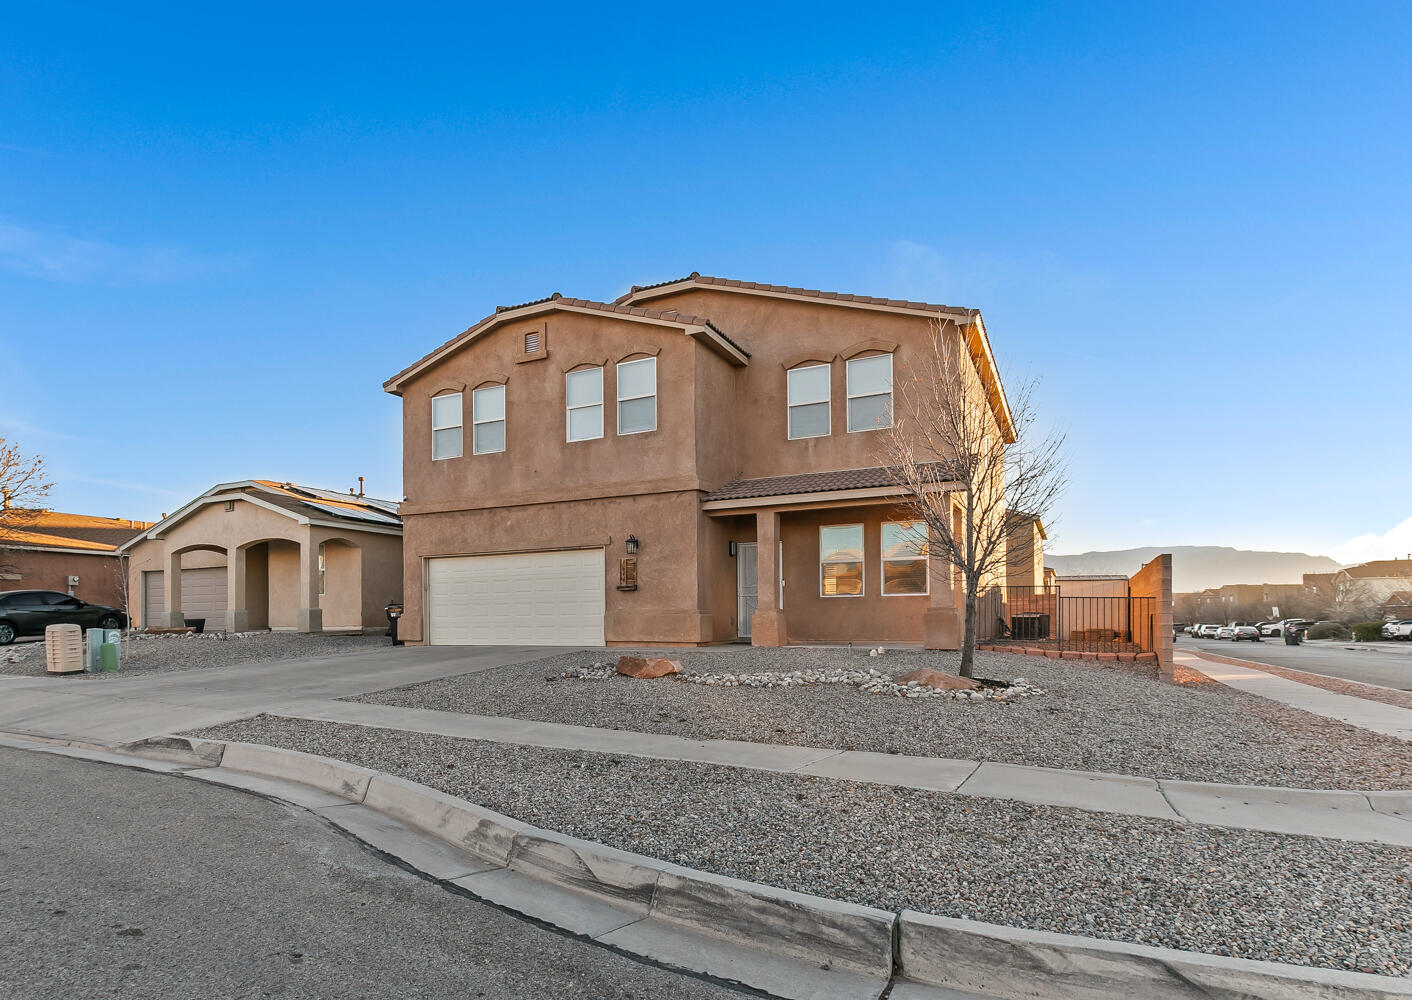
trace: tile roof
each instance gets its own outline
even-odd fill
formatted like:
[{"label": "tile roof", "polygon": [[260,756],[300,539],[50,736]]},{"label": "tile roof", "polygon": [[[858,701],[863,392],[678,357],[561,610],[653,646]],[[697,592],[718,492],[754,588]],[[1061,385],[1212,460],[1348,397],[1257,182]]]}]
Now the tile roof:
[{"label": "tile roof", "polygon": [[643,286],[633,286],[631,290],[615,300],[615,305],[631,301],[642,292],[689,281],[698,285],[740,289],[814,298],[825,300],[884,306],[925,311],[938,311],[969,316],[977,313],[975,309],[908,300],[892,299],[753,282],[702,275],[693,271],[689,276]]},{"label": "tile roof", "polygon": [[503,314],[511,311],[552,302],[565,307],[593,310],[613,314],[645,318],[665,323],[704,327],[710,330],[746,357],[750,357],[750,353],[707,318],[672,310],[661,310],[625,305],[620,302],[609,303],[563,296],[557,292],[543,298],[513,305],[497,306],[495,312],[485,317],[431,351],[384,382],[386,389],[437,355],[498,321]]},{"label": "tile roof", "polygon": [[[91,549],[95,551],[112,551],[119,545],[152,525],[148,522],[75,514],[46,510],[25,518],[7,533],[3,543],[43,547]],[[5,515],[0,514],[0,522],[5,521]]]},{"label": "tile roof", "polygon": [[[735,480],[707,495],[702,502],[749,499],[777,496],[889,487],[897,486],[899,481],[895,470],[883,467],[876,467]],[[945,481],[938,475],[937,482]],[[935,464],[932,469],[940,470]]]}]

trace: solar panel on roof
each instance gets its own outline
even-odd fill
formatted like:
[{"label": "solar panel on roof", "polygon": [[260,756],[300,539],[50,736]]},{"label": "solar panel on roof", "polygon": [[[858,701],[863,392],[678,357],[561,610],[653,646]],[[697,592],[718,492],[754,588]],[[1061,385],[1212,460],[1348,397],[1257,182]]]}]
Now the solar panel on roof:
[{"label": "solar panel on roof", "polygon": [[396,526],[401,526],[401,521],[397,517],[377,511],[348,507],[341,507],[310,501],[305,501],[308,505],[343,518]]}]

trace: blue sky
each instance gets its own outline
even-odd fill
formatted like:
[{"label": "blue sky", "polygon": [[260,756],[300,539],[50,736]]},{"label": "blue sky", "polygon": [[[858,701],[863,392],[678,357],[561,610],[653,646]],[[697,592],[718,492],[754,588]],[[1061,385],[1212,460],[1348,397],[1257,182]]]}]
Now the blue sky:
[{"label": "blue sky", "polygon": [[1412,410],[1412,6],[1404,4],[931,4],[868,9],[846,6],[455,7],[122,5],[47,3],[10,10],[0,53],[0,434],[48,457],[57,509],[151,519],[219,481],[266,476],[344,489],[366,475],[371,493],[400,497],[400,407],[379,383],[498,305],[558,292],[596,299],[689,272],[981,307],[999,359],[1012,379],[1040,374],[1043,415],[1069,434],[1073,483],[1052,533],[1055,552],[1155,544],[1222,544],[1368,557],[1412,550],[1412,464],[1405,449]]}]

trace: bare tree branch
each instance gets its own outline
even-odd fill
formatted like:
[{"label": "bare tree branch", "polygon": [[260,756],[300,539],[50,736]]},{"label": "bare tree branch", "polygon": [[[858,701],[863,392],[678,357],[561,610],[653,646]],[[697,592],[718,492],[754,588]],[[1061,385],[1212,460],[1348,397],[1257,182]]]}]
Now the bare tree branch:
[{"label": "bare tree branch", "polygon": [[[960,575],[966,600],[960,674],[971,677],[977,633],[977,603],[981,591],[1004,579],[1010,533],[1050,514],[1068,484],[1062,434],[1039,438],[1035,430],[1034,379],[1020,383],[1011,394],[1009,412],[1014,441],[997,419],[991,389],[986,386],[965,343],[966,332],[949,323],[938,323],[927,351],[899,371],[893,382],[894,410],[892,425],[880,441],[882,464],[892,469],[904,493],[903,506],[929,527],[930,543]],[[936,582],[950,590],[951,580]]]},{"label": "bare tree branch", "polygon": [[29,528],[40,516],[52,486],[46,475],[43,456],[27,457],[14,442],[0,438],[0,543]]}]

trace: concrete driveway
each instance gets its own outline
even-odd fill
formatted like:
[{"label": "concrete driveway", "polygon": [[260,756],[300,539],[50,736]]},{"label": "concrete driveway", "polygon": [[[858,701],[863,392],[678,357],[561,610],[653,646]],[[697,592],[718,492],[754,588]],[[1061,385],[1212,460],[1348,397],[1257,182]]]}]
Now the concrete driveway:
[{"label": "concrete driveway", "polygon": [[165,673],[139,677],[90,680],[57,676],[31,677],[0,677],[0,732],[116,744],[249,717],[263,712],[278,713],[306,704],[528,661],[566,652],[563,647],[387,647],[349,655]]},{"label": "concrete driveway", "polygon": [[1201,639],[1184,636],[1175,641],[1177,650],[1203,650],[1227,656],[1359,682],[1404,690],[1412,690],[1412,644],[1358,644],[1324,641],[1306,642],[1298,646],[1286,646],[1281,638],[1267,638],[1259,642]]}]

